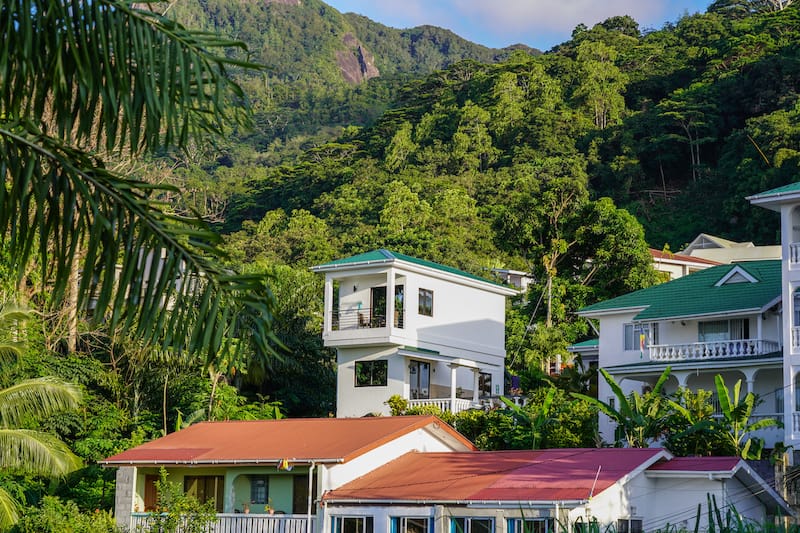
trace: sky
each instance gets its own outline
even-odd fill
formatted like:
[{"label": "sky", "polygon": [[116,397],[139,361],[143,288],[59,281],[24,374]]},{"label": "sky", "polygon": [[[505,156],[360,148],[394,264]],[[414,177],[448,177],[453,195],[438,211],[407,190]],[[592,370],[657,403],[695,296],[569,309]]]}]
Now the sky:
[{"label": "sky", "polygon": [[342,13],[355,12],[387,26],[402,29],[427,24],[449,29],[467,40],[490,47],[499,48],[519,43],[546,51],[556,45],[569,39],[573,29],[581,22],[589,27],[612,16],[629,14],[639,23],[640,29],[659,29],[667,22],[676,22],[682,15],[704,12],[713,0],[324,0]]}]

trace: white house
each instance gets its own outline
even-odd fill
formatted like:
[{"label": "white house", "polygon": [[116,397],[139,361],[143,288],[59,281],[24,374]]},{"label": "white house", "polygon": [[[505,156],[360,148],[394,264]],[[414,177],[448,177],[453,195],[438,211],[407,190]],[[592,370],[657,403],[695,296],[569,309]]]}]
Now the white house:
[{"label": "white house", "polygon": [[702,260],[704,259],[718,263],[727,263],[781,258],[781,245],[756,246],[751,242],[738,242],[707,234],[701,233],[678,254]]},{"label": "white house", "polygon": [[[642,392],[653,386],[667,366],[671,367],[671,376],[665,387],[666,392],[673,392],[679,387],[715,391],[714,376],[720,373],[729,387],[739,380],[743,381],[743,391],[757,393],[764,402],[756,408],[756,417],[784,418],[784,394],[782,372],[782,318],[780,298],[781,261],[755,261],[711,267],[686,276],[583,308],[578,314],[599,321],[598,365],[609,372],[626,392],[636,390]],[[768,427],[760,436],[766,439],[768,448],[783,440],[783,430]],[[613,402],[613,394],[605,380],[600,379],[598,390],[599,399]],[[601,416],[600,429],[606,440],[613,441],[613,427],[609,419]]]},{"label": "white house", "polygon": [[[383,533],[449,533],[457,531],[468,533],[546,533],[587,531],[587,524],[597,523],[598,531],[644,532],[692,529],[698,516],[698,504],[703,504],[700,520],[704,530],[710,519],[717,522],[714,504],[724,518],[729,510],[746,522],[765,524],[775,517],[792,515],[790,508],[745,462],[735,457],[674,458],[663,449],[594,448],[520,451],[426,453],[409,453],[366,475],[325,494],[323,511],[334,532]],[[711,511],[705,503],[712,500]]]},{"label": "white house", "polygon": [[506,297],[517,294],[516,290],[453,268],[381,249],[313,267],[313,271],[325,274],[323,338],[325,345],[337,349],[337,417],[354,417],[369,414],[390,414],[386,402],[392,395],[399,395],[413,405],[432,404],[453,412],[469,408],[486,398],[503,394]]},{"label": "white house", "polygon": [[695,257],[678,253],[667,252],[650,248],[650,252],[655,270],[665,275],[668,280],[675,279],[698,271],[713,266],[721,263],[699,257]]}]

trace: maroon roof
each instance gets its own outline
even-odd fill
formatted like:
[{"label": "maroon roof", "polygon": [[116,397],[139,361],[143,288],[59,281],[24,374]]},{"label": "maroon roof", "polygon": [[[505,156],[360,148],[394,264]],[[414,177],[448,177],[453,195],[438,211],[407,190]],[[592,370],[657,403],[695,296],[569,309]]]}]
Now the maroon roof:
[{"label": "maroon roof", "polygon": [[528,451],[463,452],[437,453],[409,453],[327,494],[326,500],[450,501],[551,501],[584,500],[604,490],[639,468],[645,468],[659,459],[670,457],[663,449],[634,449],[597,448],[593,449],[559,449]]},{"label": "maroon roof", "polygon": [[741,459],[737,457],[716,456],[718,457],[677,457],[668,461],[660,462],[648,468],[648,471],[700,472],[733,472],[739,463]]},{"label": "maroon roof", "polygon": [[711,260],[698,257],[680,254],[664,252],[656,249],[650,248],[649,250],[652,258],[658,260],[664,259],[669,260],[674,260],[686,262],[695,263],[706,265],[720,265],[721,263]]},{"label": "maroon roof", "polygon": [[283,459],[298,462],[343,462],[358,456],[394,439],[420,429],[433,432],[459,450],[474,450],[472,443],[444,422],[433,416],[405,416],[395,417],[292,419],[247,421],[203,422],[136,447],[99,462],[108,465],[135,464],[188,464],[276,463]]}]

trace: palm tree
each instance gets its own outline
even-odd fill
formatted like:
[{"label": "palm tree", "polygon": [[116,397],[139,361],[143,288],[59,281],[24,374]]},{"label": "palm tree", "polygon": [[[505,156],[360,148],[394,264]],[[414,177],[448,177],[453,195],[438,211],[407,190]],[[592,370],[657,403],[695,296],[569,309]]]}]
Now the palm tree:
[{"label": "palm tree", "polygon": [[[76,386],[52,377],[25,380],[0,390],[0,468],[4,471],[54,477],[62,476],[79,467],[80,461],[61,440],[49,433],[25,428],[34,421],[66,409],[76,408],[80,404],[81,394]],[[0,530],[5,530],[18,520],[20,505],[10,493],[0,486]],[[20,354],[20,343],[0,342],[0,370]],[[29,313],[11,306],[0,309],[0,325],[4,326],[29,317]]]},{"label": "palm tree", "polygon": [[86,309],[91,300],[95,320],[112,330],[123,329],[144,342],[204,353],[210,362],[231,338],[226,333],[234,324],[240,347],[248,344],[264,354],[272,354],[272,296],[262,276],[235,274],[222,266],[218,237],[200,218],[173,215],[159,201],[159,195],[177,192],[168,187],[152,185],[110,170],[109,162],[117,158],[129,159],[169,148],[183,148],[193,141],[203,143],[243,116],[227,105],[230,99],[243,99],[241,89],[227,77],[226,68],[253,65],[220,55],[242,45],[204,32],[191,31],[142,5],[122,0],[67,2],[59,0],[5,0],[0,7],[0,246],[5,246],[20,276],[36,262],[56,305],[72,292],[78,307]]}]

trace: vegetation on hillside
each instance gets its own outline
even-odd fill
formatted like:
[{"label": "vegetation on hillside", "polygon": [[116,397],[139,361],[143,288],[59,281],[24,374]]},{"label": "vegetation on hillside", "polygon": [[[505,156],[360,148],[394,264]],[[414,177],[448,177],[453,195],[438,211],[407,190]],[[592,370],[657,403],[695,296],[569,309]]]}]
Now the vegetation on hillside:
[{"label": "vegetation on hillside", "polygon": [[[86,68],[69,43],[96,43],[89,31],[62,43],[59,31],[39,31],[44,12],[22,1],[0,7],[0,19],[32,22],[0,24],[7,31],[31,30],[31,39],[4,38],[3,58],[26,51],[25,59],[3,62],[0,129],[5,178],[0,219],[5,225],[0,250],[0,301],[26,301],[37,313],[25,331],[1,331],[0,341],[25,339],[27,348],[0,378],[0,390],[32,377],[56,376],[83,389],[81,410],[25,421],[25,428],[54,434],[86,464],[57,485],[24,470],[0,472],[0,484],[7,493],[42,509],[24,508],[22,526],[33,530],[113,505],[113,473],[96,467],[98,460],[197,420],[329,415],[334,410],[335,358],[320,342],[322,281],[306,267],[380,246],[491,277],[495,267],[525,270],[535,280],[507,311],[508,369],[533,399],[525,413],[511,408],[467,416],[456,425],[484,448],[596,445],[594,409],[568,393],[588,393],[593,379],[578,366],[565,369],[553,394],[544,371],[571,343],[589,336],[588,324],[573,314],[579,307],[657,282],[647,247],[678,249],[701,231],[733,239],[774,243],[778,224],[771,212],[750,208],[743,197],[795,180],[800,168],[800,7],[795,3],[781,10],[759,0],[718,0],[703,14],[686,16],[658,30],[642,32],[631,17],[614,17],[592,28],[577,27],[570,40],[539,56],[523,49],[504,54],[470,45],[439,29],[390,30],[354,15],[343,16],[317,0],[289,3],[216,1],[177,3],[166,13],[193,28],[218,30],[250,47],[226,49],[226,61],[204,55],[207,79],[235,91],[224,97],[212,85],[199,105],[214,115],[178,113],[196,92],[170,92],[176,83],[132,92],[128,77],[148,73],[119,67],[96,46],[98,69]],[[640,398],[643,406],[671,407],[660,423],[685,431],[662,434],[676,454],[743,452],[746,436],[709,424],[705,396],[683,391],[672,399]],[[230,297],[202,299],[199,306],[161,305],[170,289],[145,283],[148,271],[137,250],[148,243],[177,271],[192,263]],[[347,48],[342,39],[349,31],[371,52],[382,75],[355,86],[346,84],[331,57]],[[251,306],[264,320],[256,339],[242,335],[253,323],[232,318],[242,290],[256,297]],[[252,129],[229,117],[244,98],[251,102]],[[144,20],[166,32],[186,33],[167,19],[141,12]],[[267,63],[267,71],[247,74],[236,63],[247,58]],[[196,35],[199,53],[229,42]],[[224,133],[222,138],[183,137],[197,128]],[[85,3],[86,19],[115,2]],[[206,222],[225,232],[219,250]],[[179,338],[167,327],[183,313]],[[747,428],[732,406],[728,422]],[[234,76],[243,92],[237,93],[222,71]],[[98,530],[107,526],[108,515],[97,515]],[[164,108],[154,94],[175,99]],[[97,196],[113,185],[118,196]],[[138,290],[137,308],[125,305]],[[37,44],[22,51],[11,43]],[[138,209],[130,218],[120,205]],[[226,277],[234,267],[244,278]],[[39,61],[58,53],[62,61]]]}]

